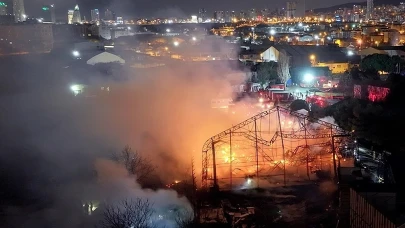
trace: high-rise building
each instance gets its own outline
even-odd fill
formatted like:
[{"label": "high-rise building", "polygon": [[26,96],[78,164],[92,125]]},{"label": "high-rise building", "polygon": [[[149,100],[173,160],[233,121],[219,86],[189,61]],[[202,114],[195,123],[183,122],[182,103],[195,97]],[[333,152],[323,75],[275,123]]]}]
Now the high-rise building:
[{"label": "high-rise building", "polygon": [[55,6],[56,5],[52,4],[50,6],[51,17],[51,21],[52,23],[56,23],[55,7]]},{"label": "high-rise building", "polygon": [[107,9],[106,9],[104,17],[105,20],[110,21],[114,20],[113,16],[113,12],[111,10]]},{"label": "high-rise building", "polygon": [[207,12],[206,11],[204,8],[200,8],[202,9],[199,9],[198,20],[199,23],[205,22],[207,20],[206,15]]},{"label": "high-rise building", "polygon": [[27,16],[26,15],[25,13],[24,0],[13,0],[13,14],[15,18],[15,22],[21,22],[25,21]]},{"label": "high-rise building", "polygon": [[80,10],[78,5],[76,5],[74,9],[73,16],[73,23],[81,23],[82,19],[81,18]]},{"label": "high-rise building", "polygon": [[123,17],[117,17],[116,22],[118,24],[124,24]]},{"label": "high-rise building", "polygon": [[0,2],[0,15],[7,15],[7,7],[6,3],[2,2]]},{"label": "high-rise building", "polygon": [[224,11],[215,11],[214,14],[214,20],[217,22],[224,22]]},{"label": "high-rise building", "polygon": [[46,5],[42,7],[43,17],[44,21],[49,22],[55,23],[56,22],[54,6],[53,4],[51,5]]},{"label": "high-rise building", "polygon": [[300,18],[304,18],[306,14],[306,0],[295,0],[295,10],[296,8],[294,15],[294,17]]},{"label": "high-rise building", "polygon": [[296,9],[296,2],[287,2],[286,9],[286,17],[289,19],[291,19],[295,17]]},{"label": "high-rise building", "polygon": [[98,9],[95,9],[91,10],[91,21],[96,22],[98,22],[100,19],[99,11]]},{"label": "high-rise building", "polygon": [[74,10],[68,10],[68,24],[73,24],[73,20]]},{"label": "high-rise building", "polygon": [[366,15],[366,20],[369,20],[373,18],[373,14],[374,8],[373,0],[367,0]]}]

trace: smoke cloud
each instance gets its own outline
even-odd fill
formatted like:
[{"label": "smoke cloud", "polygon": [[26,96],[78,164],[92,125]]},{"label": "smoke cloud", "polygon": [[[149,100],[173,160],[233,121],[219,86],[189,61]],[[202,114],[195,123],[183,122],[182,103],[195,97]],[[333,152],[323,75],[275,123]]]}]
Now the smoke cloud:
[{"label": "smoke cloud", "polygon": [[[201,167],[201,147],[206,139],[230,126],[242,118],[211,108],[211,100],[221,94],[222,98],[231,96],[231,83],[238,83],[244,80],[244,72],[234,72],[226,63],[217,64],[222,66],[218,67],[205,63],[176,63],[159,69],[145,70],[136,69],[125,66],[118,76],[127,80],[115,80],[100,77],[96,69],[87,67],[71,65],[68,69],[65,62],[53,56],[43,56],[43,62],[34,57],[23,57],[19,59],[5,60],[1,63],[6,75],[13,76],[0,79],[8,88],[1,93],[0,133],[2,140],[0,157],[2,198],[7,200],[2,203],[1,208],[4,212],[6,227],[77,227],[94,224],[91,218],[83,214],[83,203],[91,201],[103,202],[110,193],[117,192],[118,198],[140,195],[146,198],[157,198],[155,204],[157,208],[173,203],[190,207],[183,198],[178,198],[175,193],[166,191],[150,192],[141,190],[137,184],[129,182],[122,170],[101,159],[109,158],[112,153],[119,152],[127,144],[157,166],[156,172],[167,184],[190,175],[189,168],[194,157],[197,176],[199,180]],[[90,82],[92,88],[110,87],[110,94],[92,97],[74,96],[69,89],[79,79]],[[10,68],[16,61],[24,63],[24,68]],[[226,75],[232,75],[230,80]]]},{"label": "smoke cloud", "polygon": [[[177,216],[191,216],[188,218],[180,218],[183,219],[192,219],[192,208],[186,197],[179,197],[175,191],[171,190],[162,190],[154,191],[146,189],[142,189],[140,185],[134,181],[134,177],[129,176],[126,170],[120,165],[109,160],[100,159],[95,162],[95,166],[98,174],[99,174],[98,179],[106,197],[105,198],[114,203],[130,199],[138,199],[147,200],[151,203],[152,213],[152,218],[161,218],[156,220],[153,222],[157,223],[157,227],[162,227],[173,228],[177,226],[176,222]],[[177,209],[184,212],[178,214],[172,212],[173,209]]]}]

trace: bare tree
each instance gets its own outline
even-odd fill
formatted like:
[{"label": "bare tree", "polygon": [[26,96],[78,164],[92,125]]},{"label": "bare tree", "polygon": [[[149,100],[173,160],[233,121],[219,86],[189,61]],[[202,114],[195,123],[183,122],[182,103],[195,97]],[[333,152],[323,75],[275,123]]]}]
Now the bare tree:
[{"label": "bare tree", "polygon": [[280,83],[286,84],[288,79],[290,78],[290,58],[285,50],[283,50],[279,52],[278,65],[277,72],[279,79],[282,82]]},{"label": "bare tree", "polygon": [[178,228],[192,228],[197,226],[198,225],[197,221],[193,219],[193,215],[192,212],[188,211],[180,211],[176,213],[175,221]]},{"label": "bare tree", "polygon": [[136,198],[137,199],[124,200],[117,204],[113,204],[107,205],[103,212],[103,217],[100,226],[104,228],[122,228],[143,227],[147,228],[152,227],[151,217],[153,213],[152,204],[147,200]]},{"label": "bare tree", "polygon": [[142,184],[147,182],[148,178],[152,175],[155,170],[155,168],[149,160],[141,156],[138,152],[139,151],[134,151],[128,146],[126,146],[121,152],[114,154],[113,155],[113,159],[118,162],[124,165],[127,170],[129,174],[135,175],[138,183]]}]

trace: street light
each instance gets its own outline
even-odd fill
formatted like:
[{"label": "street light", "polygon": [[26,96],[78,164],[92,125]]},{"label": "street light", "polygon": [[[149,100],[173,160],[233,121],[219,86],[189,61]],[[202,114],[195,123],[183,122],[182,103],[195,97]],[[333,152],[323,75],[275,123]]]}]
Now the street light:
[{"label": "street light", "polygon": [[192,40],[195,41],[196,41],[196,37],[192,37]]},{"label": "street light", "polygon": [[175,47],[179,46],[179,42],[177,41],[176,40],[173,44],[175,45],[173,46],[177,46]]},{"label": "street light", "polygon": [[314,80],[314,76],[312,74],[308,73],[307,72],[304,76],[303,80],[306,82],[310,82]]},{"label": "street light", "polygon": [[316,56],[312,54],[311,56],[310,54],[310,60],[314,61],[316,57],[314,57]]},{"label": "street light", "polygon": [[80,55],[81,54],[77,51],[75,49],[72,53],[74,57],[79,57]]}]

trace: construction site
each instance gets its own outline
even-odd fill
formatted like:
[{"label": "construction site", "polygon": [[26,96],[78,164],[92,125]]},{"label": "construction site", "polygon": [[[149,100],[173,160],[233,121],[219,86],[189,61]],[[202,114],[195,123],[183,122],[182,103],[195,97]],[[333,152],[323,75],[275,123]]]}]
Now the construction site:
[{"label": "construction site", "polygon": [[[225,214],[230,213],[231,221],[237,220],[239,224],[252,219],[252,207],[256,208],[256,218],[258,211],[267,211],[270,207],[273,212],[268,212],[264,214],[273,214],[272,221],[282,221],[285,216],[295,217],[286,221],[296,226],[289,226],[283,223],[282,227],[312,227],[307,218],[304,225],[302,218],[306,216],[315,219],[315,215],[308,216],[314,209],[319,216],[325,216],[325,211],[331,210],[331,202],[336,194],[335,181],[337,177],[337,168],[343,152],[351,140],[350,134],[333,123],[333,119],[316,119],[310,116],[306,110],[293,111],[278,106],[257,114],[209,138],[204,144],[202,150],[202,189],[218,193]],[[325,182],[330,183],[328,190],[322,189]],[[295,212],[283,211],[293,207]],[[225,208],[234,208],[231,212],[227,212]],[[317,201],[325,200],[321,204],[317,205]],[[241,207],[241,199],[245,206]],[[240,227],[233,223],[232,227]],[[250,219],[248,214],[242,212],[249,211]],[[248,226],[244,227],[260,227],[258,226]]]}]

